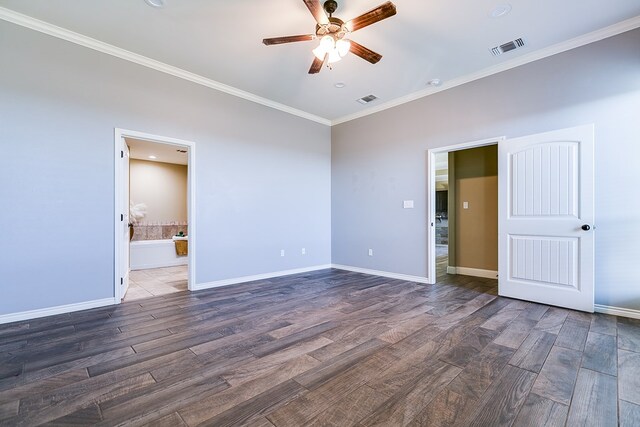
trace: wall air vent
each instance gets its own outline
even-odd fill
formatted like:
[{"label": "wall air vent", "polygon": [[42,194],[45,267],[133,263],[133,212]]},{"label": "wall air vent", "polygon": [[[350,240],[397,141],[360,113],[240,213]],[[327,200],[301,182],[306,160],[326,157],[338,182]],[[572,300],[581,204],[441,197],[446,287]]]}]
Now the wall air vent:
[{"label": "wall air vent", "polygon": [[521,48],[525,46],[524,40],[522,38],[518,38],[518,39],[505,43],[499,46],[494,47],[490,49],[491,53],[495,56],[498,56],[504,53]]},{"label": "wall air vent", "polygon": [[374,95],[369,95],[367,96],[366,96],[356,100],[358,102],[362,104],[367,104],[377,99],[379,99]]}]

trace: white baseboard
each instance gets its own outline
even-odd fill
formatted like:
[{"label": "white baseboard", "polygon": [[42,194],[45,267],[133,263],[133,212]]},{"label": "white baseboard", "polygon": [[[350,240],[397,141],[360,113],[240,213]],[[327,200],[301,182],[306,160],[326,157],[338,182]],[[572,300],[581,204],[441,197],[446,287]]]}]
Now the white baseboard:
[{"label": "white baseboard", "polygon": [[462,267],[457,267],[447,266],[447,274],[455,274],[486,278],[493,279],[498,279],[498,271],[487,270],[481,269]]},{"label": "white baseboard", "polygon": [[117,302],[114,297],[84,302],[65,305],[46,308],[8,314],[0,315],[0,324],[8,323],[26,320],[67,313],[84,310],[116,304]]},{"label": "white baseboard", "polygon": [[252,275],[220,280],[211,282],[201,283],[194,284],[191,290],[195,291],[242,283],[273,278],[277,277],[303,273],[332,268],[331,264],[326,264],[320,265],[295,269]]},{"label": "white baseboard", "polygon": [[416,276],[389,272],[356,267],[337,264],[332,264],[331,266],[332,268],[350,271],[367,274],[391,278],[402,280],[428,284],[430,283],[429,278],[420,276]]},{"label": "white baseboard", "polygon": [[640,310],[629,309],[625,308],[595,304],[595,312],[612,315],[636,319],[640,319]]}]

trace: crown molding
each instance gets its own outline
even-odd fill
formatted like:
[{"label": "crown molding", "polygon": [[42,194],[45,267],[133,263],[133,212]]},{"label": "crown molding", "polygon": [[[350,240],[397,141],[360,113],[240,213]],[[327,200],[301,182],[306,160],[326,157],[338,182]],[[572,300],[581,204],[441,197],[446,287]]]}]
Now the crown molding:
[{"label": "crown molding", "polygon": [[14,11],[0,6],[0,19],[61,39],[128,61],[204,86],[222,92],[284,112],[325,125],[331,126],[330,120],[256,95],[179,68],[86,36]]},{"label": "crown molding", "polygon": [[433,88],[427,88],[353,114],[347,115],[331,121],[332,126],[360,118],[404,104],[430,95],[514,68],[576,48],[608,38],[640,27],[640,15],[632,18],[587,34],[544,48],[482,70],[450,80],[441,86]]},{"label": "crown molding", "polygon": [[446,90],[554,55],[632,30],[640,27],[640,15],[604,28],[527,54],[473,73],[450,80],[439,87],[424,89],[359,112],[331,120],[279,103],[196,74],[97,40],[14,11],[0,6],[0,19],[92,49],[122,59],[216,90],[328,126],[333,126],[373,114]]}]

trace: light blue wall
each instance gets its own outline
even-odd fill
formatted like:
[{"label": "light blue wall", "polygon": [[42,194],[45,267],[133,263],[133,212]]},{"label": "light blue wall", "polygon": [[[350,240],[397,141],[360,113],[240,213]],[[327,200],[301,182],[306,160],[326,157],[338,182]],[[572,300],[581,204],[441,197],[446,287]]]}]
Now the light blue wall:
[{"label": "light blue wall", "polygon": [[[640,29],[630,32],[520,67],[332,128],[332,259],[334,263],[419,276],[427,276],[426,154],[428,149],[500,136],[515,137],[591,123],[595,123],[596,141],[596,304],[640,309],[640,199],[638,192],[640,175]],[[402,200],[415,199],[415,209],[402,209]],[[374,257],[367,256],[368,248],[374,248]]]},{"label": "light blue wall", "polygon": [[[336,263],[421,276],[426,276],[426,149],[502,135],[513,137],[589,123],[596,124],[596,297],[599,304],[639,309],[640,203],[634,192],[640,180],[640,115],[640,29],[329,129],[320,125],[10,24],[0,21],[0,220],[5,232],[0,259],[0,315],[113,297],[113,160],[113,129],[117,127],[196,141],[198,158],[198,238],[196,279],[198,283],[329,263]],[[402,200],[415,199],[416,209],[402,209]],[[374,248],[375,257],[367,257],[367,248]],[[279,257],[280,248],[287,250],[287,257]]]},{"label": "light blue wall", "polygon": [[[199,283],[330,263],[330,131],[329,127],[206,88],[39,33],[0,20],[0,220],[4,236],[0,260],[0,315],[112,297],[114,270],[114,127],[195,141],[197,146],[197,263],[196,279]],[[280,249],[285,249],[287,256],[280,258]],[[302,257],[300,248],[305,247],[307,255]]]}]

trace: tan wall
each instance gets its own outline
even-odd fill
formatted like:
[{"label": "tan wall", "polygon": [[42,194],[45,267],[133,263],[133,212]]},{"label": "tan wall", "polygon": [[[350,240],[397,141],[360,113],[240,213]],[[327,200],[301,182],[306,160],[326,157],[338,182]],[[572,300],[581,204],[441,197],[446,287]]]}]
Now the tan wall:
[{"label": "tan wall", "polygon": [[[457,204],[456,227],[456,266],[474,268],[495,271],[498,269],[498,226],[497,176],[469,178],[457,180],[456,184]],[[470,204],[468,209],[462,209],[463,200]]]},{"label": "tan wall", "polygon": [[[455,211],[453,220],[449,214],[450,224],[454,222],[456,228],[454,233],[455,245],[455,266],[497,271],[498,266],[498,198],[497,161],[497,145],[454,152],[455,164],[454,168],[455,184]],[[463,209],[463,202],[468,202],[468,209]]]},{"label": "tan wall", "polygon": [[141,222],[152,223],[187,222],[187,166],[172,164],[130,159],[130,200],[134,203],[143,203],[147,205],[147,215]]}]

